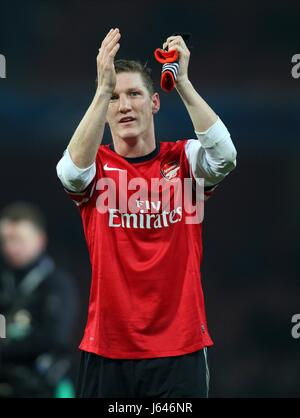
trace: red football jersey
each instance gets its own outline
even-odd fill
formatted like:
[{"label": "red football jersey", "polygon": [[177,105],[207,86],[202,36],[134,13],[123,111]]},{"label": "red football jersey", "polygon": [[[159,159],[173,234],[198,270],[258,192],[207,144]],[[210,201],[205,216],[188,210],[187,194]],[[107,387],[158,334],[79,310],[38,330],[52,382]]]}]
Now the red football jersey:
[{"label": "red football jersey", "polygon": [[[92,268],[92,279],[87,323],[80,349],[110,358],[121,359],[136,359],[183,355],[213,344],[208,332],[201,281],[200,267],[202,258],[202,223],[186,223],[187,213],[175,189],[177,184],[183,184],[185,178],[191,178],[191,170],[185,151],[186,140],[181,141],[157,143],[156,149],[148,156],[137,158],[125,158],[119,155],[108,145],[101,145],[96,158],[96,177],[83,193],[68,193],[77,204],[81,215]],[[161,187],[153,193],[156,179],[160,181]],[[165,188],[168,188],[168,199],[163,198]],[[126,197],[128,206],[123,203]]]}]

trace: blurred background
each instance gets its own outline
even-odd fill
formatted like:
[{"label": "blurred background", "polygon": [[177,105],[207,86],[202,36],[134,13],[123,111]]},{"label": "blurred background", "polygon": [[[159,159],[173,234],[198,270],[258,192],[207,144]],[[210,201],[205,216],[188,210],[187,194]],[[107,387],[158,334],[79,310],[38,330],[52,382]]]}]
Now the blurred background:
[{"label": "blurred background", "polygon": [[[207,0],[203,1],[153,1],[144,3],[137,1],[33,1],[2,0],[0,6],[0,53],[6,56],[6,79],[0,79],[1,190],[0,209],[17,200],[25,200],[37,205],[47,218],[49,243],[47,252],[72,276],[80,295],[79,318],[74,329],[73,346],[78,346],[85,325],[90,281],[90,267],[78,210],[65,194],[57,177],[55,167],[93,97],[96,77],[96,56],[102,40],[111,27],[119,27],[122,35],[118,57],[149,61],[158,90],[161,66],[154,61],[153,50],[163,44],[166,37],[177,31],[191,32],[193,36],[189,75],[196,89],[220,116],[228,127],[238,152],[238,167],[221,185],[206,206],[204,225],[204,257],[202,276],[210,332],[215,344],[210,350],[211,397],[300,397],[300,340],[292,337],[292,316],[300,312],[299,252],[300,234],[299,164],[300,140],[299,114],[300,106],[300,80],[292,77],[292,56],[300,52],[299,1],[253,0],[248,2]],[[162,141],[196,137],[187,113],[175,91],[168,95],[160,90],[162,105],[156,120],[156,135]],[[111,142],[110,133],[106,130],[105,143]],[[79,362],[76,352],[74,370]]]}]

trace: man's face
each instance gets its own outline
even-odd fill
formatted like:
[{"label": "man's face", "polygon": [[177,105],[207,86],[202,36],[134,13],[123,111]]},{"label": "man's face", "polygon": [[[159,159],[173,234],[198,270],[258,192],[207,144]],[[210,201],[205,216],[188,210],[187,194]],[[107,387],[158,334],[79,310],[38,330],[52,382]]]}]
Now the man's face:
[{"label": "man's face", "polygon": [[151,97],[149,92],[144,84],[140,73],[134,73],[124,72],[116,74],[116,86],[111,99],[107,113],[106,119],[109,124],[112,135],[115,140],[121,139],[128,140],[142,136],[147,136],[151,131],[153,123],[153,113],[158,112],[160,104],[157,92]]},{"label": "man's face", "polygon": [[46,238],[44,233],[37,229],[37,227],[27,220],[19,221],[12,221],[4,218],[0,223],[0,237],[2,254],[9,265],[14,268],[21,268],[25,267],[32,262],[44,251],[46,244]]}]

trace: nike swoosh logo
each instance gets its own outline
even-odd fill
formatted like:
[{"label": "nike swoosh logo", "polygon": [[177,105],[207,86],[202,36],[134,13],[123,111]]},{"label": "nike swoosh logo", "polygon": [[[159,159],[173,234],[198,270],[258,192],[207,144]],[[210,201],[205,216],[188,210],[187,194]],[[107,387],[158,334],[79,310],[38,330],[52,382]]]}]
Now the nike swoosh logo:
[{"label": "nike swoosh logo", "polygon": [[123,172],[127,170],[123,169],[121,169],[113,167],[109,167],[107,163],[106,163],[103,168],[105,169],[103,170],[110,171],[119,171]]}]

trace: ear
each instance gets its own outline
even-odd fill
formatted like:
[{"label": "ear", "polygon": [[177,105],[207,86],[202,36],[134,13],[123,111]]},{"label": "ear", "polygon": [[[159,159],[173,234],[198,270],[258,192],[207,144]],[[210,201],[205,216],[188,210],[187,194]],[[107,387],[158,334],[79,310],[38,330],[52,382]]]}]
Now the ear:
[{"label": "ear", "polygon": [[160,98],[158,93],[154,93],[152,97],[152,113],[154,114],[158,113],[158,112],[160,108]]}]

